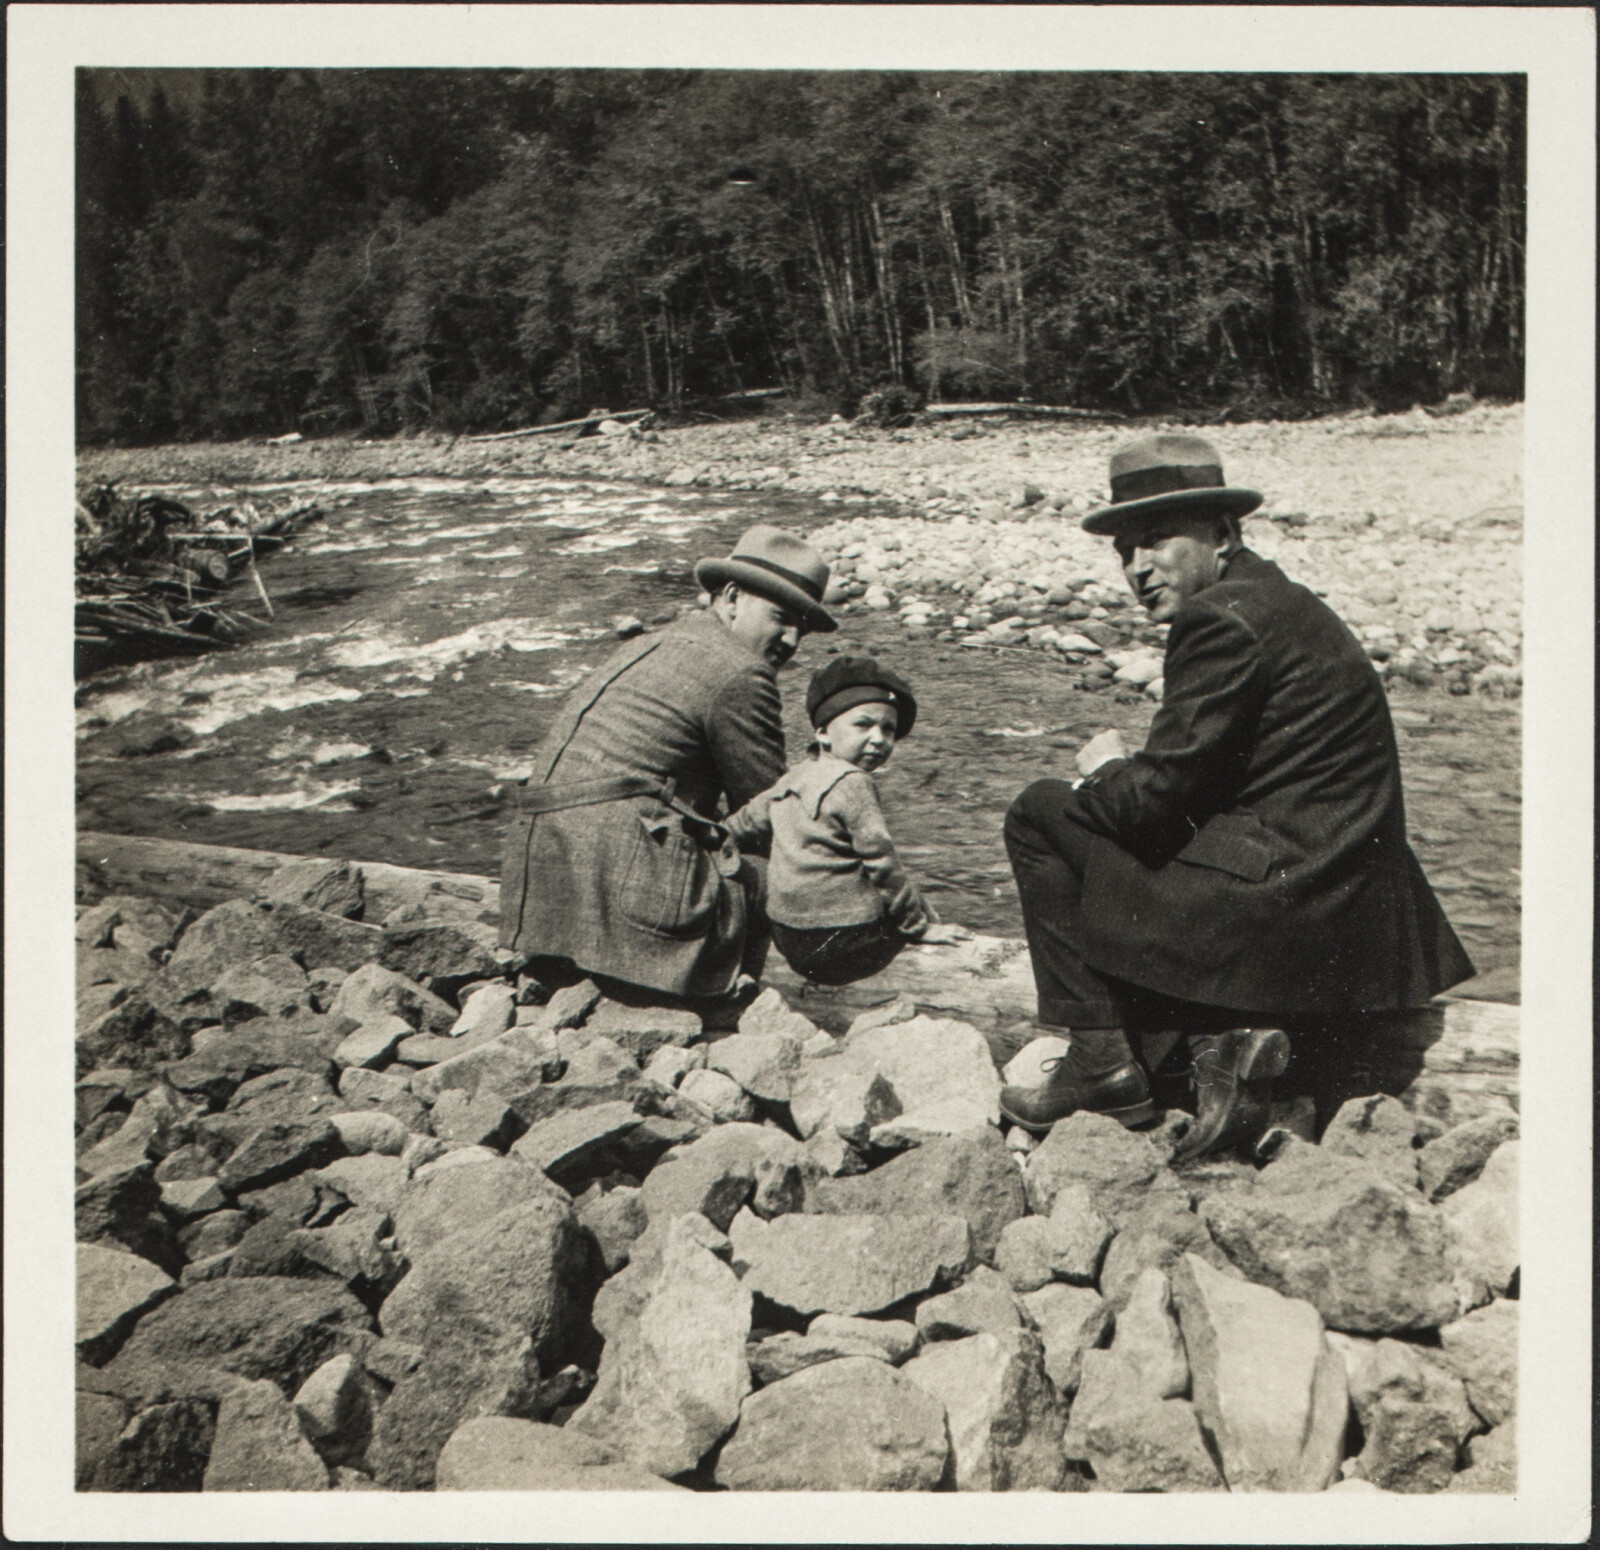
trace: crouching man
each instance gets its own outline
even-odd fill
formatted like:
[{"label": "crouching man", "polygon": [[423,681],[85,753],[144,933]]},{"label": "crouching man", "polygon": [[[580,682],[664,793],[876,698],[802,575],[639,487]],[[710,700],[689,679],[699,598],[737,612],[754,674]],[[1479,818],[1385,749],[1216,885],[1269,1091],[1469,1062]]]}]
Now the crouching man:
[{"label": "crouching man", "polygon": [[718,816],[748,802],[784,774],[785,752],[776,670],[791,658],[804,634],[837,628],[821,604],[829,569],[813,546],[778,528],[759,524],[745,533],[729,557],[701,560],[695,575],[713,596],[709,608],[621,647],[573,691],[539,749],[506,844],[501,891],[501,945],[523,952],[539,977],[553,983],[585,973],[650,995],[692,1000],[726,998],[759,969],[768,942],[761,858],[740,852]]},{"label": "crouching man", "polygon": [[1194,435],[1145,436],[1111,458],[1111,502],[1086,514],[1083,528],[1112,538],[1131,590],[1153,620],[1168,623],[1163,700],[1143,749],[1129,754],[1115,729],[1096,736],[1079,753],[1080,780],[1043,779],[1026,788],[1006,816],[1005,837],[1025,920],[1042,1026],[1070,1035],[1071,1047],[1040,1090],[1005,1089],[1002,1111],[1035,1133],[1078,1109],[1105,1113],[1133,1126],[1154,1117],[1149,1074],[1180,1037],[1188,1042],[1197,1117],[1172,1160],[1179,1164],[1257,1140],[1266,1124],[1272,1083],[1287,1067],[1293,1040],[1337,1037],[1332,1029],[1374,1026],[1370,1014],[1417,1005],[1475,972],[1408,846],[1396,745],[1383,685],[1354,635],[1320,599],[1241,544],[1239,519],[1262,502],[1259,493],[1225,485],[1217,451]]}]

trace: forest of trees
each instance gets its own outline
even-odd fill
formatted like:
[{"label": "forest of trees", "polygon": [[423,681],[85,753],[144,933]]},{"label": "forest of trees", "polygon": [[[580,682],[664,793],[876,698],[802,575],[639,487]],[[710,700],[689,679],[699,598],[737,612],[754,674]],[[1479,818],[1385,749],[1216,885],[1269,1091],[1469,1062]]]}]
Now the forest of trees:
[{"label": "forest of trees", "polygon": [[138,73],[79,71],[76,168],[78,430],[83,443],[523,426],[605,406],[674,408],[708,395],[782,384],[803,404],[849,412],[865,391],[896,383],[934,399],[987,396],[1122,410],[1287,415],[1362,404],[1399,409],[1457,392],[1521,396],[1526,95],[1522,76],[629,71],[271,70]]}]

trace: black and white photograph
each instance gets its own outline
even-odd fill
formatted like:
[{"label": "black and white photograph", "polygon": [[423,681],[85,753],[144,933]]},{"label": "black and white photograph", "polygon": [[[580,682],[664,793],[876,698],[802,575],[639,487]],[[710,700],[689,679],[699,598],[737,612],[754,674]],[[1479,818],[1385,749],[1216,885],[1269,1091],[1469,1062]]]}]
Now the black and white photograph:
[{"label": "black and white photograph", "polygon": [[1589,1533],[1593,558],[1593,13],[1560,7],[19,6],[9,12],[6,1532],[17,1538],[1420,1542],[1582,1540]]}]

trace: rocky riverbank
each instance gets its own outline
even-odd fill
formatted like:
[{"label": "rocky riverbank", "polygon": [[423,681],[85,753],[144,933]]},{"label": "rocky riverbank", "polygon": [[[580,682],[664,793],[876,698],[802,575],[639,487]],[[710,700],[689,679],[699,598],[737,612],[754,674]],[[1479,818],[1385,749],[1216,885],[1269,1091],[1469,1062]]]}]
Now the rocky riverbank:
[{"label": "rocky riverbank", "polygon": [[[1502,1099],[1442,1120],[1382,1094],[1347,1102],[1316,1144],[1279,1135],[1265,1157],[1173,1170],[1167,1161],[1188,1117],[1175,1110],[1142,1136],[1090,1115],[1059,1123],[1042,1143],[1001,1127],[991,1046],[971,1024],[898,1000],[862,1013],[845,1032],[820,1030],[769,987],[732,1028],[708,1028],[692,1013],[620,1005],[588,983],[554,990],[511,972],[476,901],[438,887],[389,903],[349,863],[309,861],[265,872],[257,892],[200,913],[80,882],[78,1038],[78,1486],[87,1490],[658,1489],[1513,1491],[1518,1295],[1515,1110]],[[1035,1081],[1054,1044],[1038,1040],[1013,1058],[1004,1079]]]},{"label": "rocky riverbank", "polygon": [[[1080,532],[1076,518],[1104,495],[1108,453],[1136,430],[1103,422],[919,425],[891,432],[846,423],[808,424],[776,414],[761,419],[660,431],[617,425],[614,432],[554,443],[550,437],[488,442],[428,437],[380,442],[308,441],[285,446],[203,445],[83,453],[79,476],[130,484],[234,481],[253,484],[312,478],[375,480],[428,474],[492,478],[523,475],[634,480],[683,487],[814,495],[823,522],[814,533],[837,563],[835,602],[897,617],[906,630],[982,645],[1023,645],[1061,654],[1091,681],[1115,677],[1142,687],[1157,679],[1159,638],[1134,618],[1107,543]],[[1324,595],[1359,634],[1383,673],[1421,686],[1514,699],[1521,681],[1521,408],[1478,405],[1451,416],[1358,414],[1310,422],[1269,422],[1208,429],[1232,480],[1262,490],[1267,502],[1246,524],[1247,542]]]}]

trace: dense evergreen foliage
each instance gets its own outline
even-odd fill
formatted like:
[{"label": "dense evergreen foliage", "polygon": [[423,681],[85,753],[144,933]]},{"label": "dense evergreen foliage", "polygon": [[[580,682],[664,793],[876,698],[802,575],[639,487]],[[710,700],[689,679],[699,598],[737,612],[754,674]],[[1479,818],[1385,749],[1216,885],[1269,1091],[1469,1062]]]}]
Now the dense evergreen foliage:
[{"label": "dense evergreen foliage", "polygon": [[80,71],[77,126],[79,435],[91,442],[432,426],[489,429],[782,383],[820,406],[849,408],[869,388],[899,382],[934,397],[1004,397],[1122,409],[1281,414],[1360,403],[1399,407],[1456,392],[1521,393],[1525,99],[1522,77],[604,71],[258,71],[200,72],[171,92],[115,74]]}]

